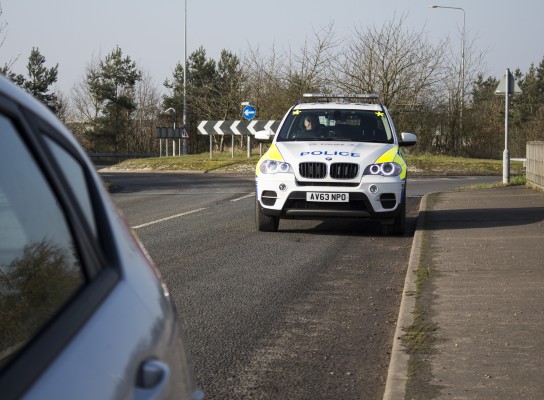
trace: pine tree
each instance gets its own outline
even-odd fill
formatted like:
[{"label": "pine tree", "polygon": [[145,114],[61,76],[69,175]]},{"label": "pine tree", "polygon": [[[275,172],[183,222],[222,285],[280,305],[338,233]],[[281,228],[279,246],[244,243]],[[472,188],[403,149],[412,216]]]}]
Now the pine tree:
[{"label": "pine tree", "polygon": [[49,88],[57,81],[58,73],[58,64],[48,69],[44,65],[46,60],[44,56],[40,54],[38,48],[33,48],[31,52],[27,66],[28,77],[24,84],[24,88],[35,97],[54,110],[57,110],[57,103],[58,99],[55,93],[49,93]]},{"label": "pine tree", "polygon": [[141,73],[136,67],[136,63],[131,60],[129,56],[124,57],[121,49],[117,47],[104,60],[100,61],[98,68],[89,70],[87,77],[87,82],[91,94],[100,106],[101,113],[94,124],[97,136],[102,138],[100,147],[104,150],[119,152],[121,148],[128,152],[130,129],[130,117],[136,107],[134,93],[135,83],[141,79]]},{"label": "pine tree", "polygon": [[58,80],[58,64],[50,68],[45,67],[46,58],[40,53],[38,48],[32,48],[27,65],[27,76],[13,72],[7,64],[0,69],[0,73],[4,75],[21,87],[23,88],[54,111],[55,113],[59,107],[57,94],[50,92],[50,87]]}]

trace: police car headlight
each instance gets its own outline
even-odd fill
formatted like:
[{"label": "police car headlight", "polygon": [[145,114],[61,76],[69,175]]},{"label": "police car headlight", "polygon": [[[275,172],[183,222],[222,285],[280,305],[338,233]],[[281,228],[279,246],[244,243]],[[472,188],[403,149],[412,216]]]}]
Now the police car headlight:
[{"label": "police car headlight", "polygon": [[398,164],[394,162],[386,162],[384,163],[378,163],[370,165],[365,169],[364,175],[373,175],[392,176],[396,176],[400,175],[402,171],[402,167]]},{"label": "police car headlight", "polygon": [[266,160],[261,163],[259,168],[262,173],[265,174],[288,173],[292,173],[292,169],[289,163],[273,160]]}]

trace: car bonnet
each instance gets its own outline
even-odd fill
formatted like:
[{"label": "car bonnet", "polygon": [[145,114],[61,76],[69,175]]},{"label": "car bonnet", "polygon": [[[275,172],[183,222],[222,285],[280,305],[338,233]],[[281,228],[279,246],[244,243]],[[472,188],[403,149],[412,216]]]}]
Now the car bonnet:
[{"label": "car bonnet", "polygon": [[278,142],[275,144],[284,161],[295,165],[301,162],[334,162],[357,163],[364,166],[376,162],[383,154],[397,146],[394,144],[372,143],[348,142],[335,142],[327,141],[321,142],[318,141],[314,142]]}]

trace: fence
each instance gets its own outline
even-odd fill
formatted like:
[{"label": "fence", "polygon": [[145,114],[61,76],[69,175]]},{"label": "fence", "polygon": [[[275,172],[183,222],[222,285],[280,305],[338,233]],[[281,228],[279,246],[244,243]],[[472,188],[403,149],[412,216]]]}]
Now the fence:
[{"label": "fence", "polygon": [[526,174],[527,182],[531,185],[533,185],[542,190],[544,190],[544,142],[538,142],[534,141],[532,142],[527,142],[526,151]]}]

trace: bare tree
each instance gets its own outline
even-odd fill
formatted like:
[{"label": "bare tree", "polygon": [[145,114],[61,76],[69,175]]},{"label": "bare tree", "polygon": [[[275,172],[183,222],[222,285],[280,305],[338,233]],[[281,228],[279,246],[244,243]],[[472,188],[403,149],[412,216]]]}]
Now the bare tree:
[{"label": "bare tree", "polygon": [[[4,66],[0,68],[0,74],[4,75],[19,85],[22,86],[24,79],[22,75],[13,73],[12,68],[19,58],[20,54],[13,58],[9,60],[10,61],[5,62]],[[8,23],[2,18],[3,14],[3,9],[0,3],[0,48],[4,43],[7,36],[7,31]]]},{"label": "bare tree", "polygon": [[445,42],[434,46],[427,40],[423,28],[419,31],[405,30],[404,25],[407,15],[402,15],[399,19],[395,17],[380,28],[356,26],[353,37],[347,41],[346,47],[339,55],[335,64],[334,85],[342,91],[350,93],[376,93],[380,95],[383,103],[393,110],[404,104],[411,103],[426,103],[429,90],[442,80],[441,58],[445,50]]},{"label": "bare tree", "polygon": [[2,18],[3,14],[3,10],[0,2],[0,47],[2,46],[5,40],[6,36],[7,22]]},{"label": "bare tree", "polygon": [[56,101],[56,107],[55,112],[58,118],[65,124],[69,123],[70,115],[70,99],[63,92],[58,89],[55,89],[55,93],[57,98]]},{"label": "bare tree", "polygon": [[155,130],[158,124],[157,121],[160,117],[161,111],[160,105],[162,100],[157,86],[148,72],[143,72],[141,80],[136,83],[135,91],[136,109],[134,113],[131,134],[133,138],[130,151],[138,153],[158,153],[158,141]]},{"label": "bare tree", "polygon": [[297,54],[290,51],[287,55],[288,62],[284,70],[285,84],[288,90],[287,93],[292,103],[300,99],[302,94],[306,92],[321,91],[325,90],[327,85],[329,75],[331,71],[331,64],[336,55],[333,52],[338,45],[333,29],[335,25],[331,24],[316,31],[314,31],[312,40],[306,40],[303,46]]},{"label": "bare tree", "polygon": [[85,70],[80,79],[72,88],[71,93],[72,115],[68,124],[74,134],[82,146],[89,151],[95,151],[94,140],[94,135],[91,133],[95,131],[94,121],[96,121],[100,113],[101,107],[101,102],[92,94],[86,78],[92,71],[98,70],[100,56],[93,56],[90,62],[86,65]]},{"label": "bare tree", "polygon": [[282,59],[274,45],[267,56],[262,55],[259,48],[249,50],[244,59],[244,68],[246,72],[247,79],[246,83],[247,91],[247,98],[259,111],[259,118],[266,119],[280,118],[286,109],[286,105],[283,99],[283,86],[281,78]]},{"label": "bare tree", "polygon": [[439,133],[435,141],[441,147],[440,151],[454,155],[469,155],[474,153],[475,147],[481,147],[478,136],[480,132],[475,128],[480,126],[481,121],[472,108],[475,101],[471,98],[473,85],[478,81],[486,51],[476,52],[476,37],[471,38],[459,31],[460,38],[464,41],[462,51],[459,51],[457,44],[452,46],[452,42],[448,37],[444,43],[446,51],[441,56],[441,79],[433,90],[432,106],[430,109],[434,117],[434,121],[429,121],[428,126],[434,126],[433,130]]},{"label": "bare tree", "polygon": [[253,104],[263,111],[259,118],[280,119],[287,109],[297,101],[301,99],[303,93],[316,91],[320,92],[325,90],[328,82],[327,77],[330,73],[334,49],[338,46],[333,29],[334,25],[332,23],[325,27],[314,31],[311,39],[307,39],[299,51],[295,52],[289,48],[279,51],[274,46],[267,57],[262,56],[259,49],[250,49],[245,58],[244,64],[247,77],[248,95]]}]

